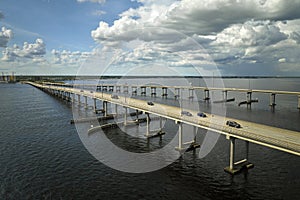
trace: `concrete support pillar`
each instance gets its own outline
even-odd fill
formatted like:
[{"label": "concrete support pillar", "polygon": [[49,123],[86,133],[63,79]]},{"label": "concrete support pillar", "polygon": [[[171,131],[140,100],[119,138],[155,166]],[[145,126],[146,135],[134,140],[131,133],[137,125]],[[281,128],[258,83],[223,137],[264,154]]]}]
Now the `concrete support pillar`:
[{"label": "concrete support pillar", "polygon": [[141,87],[141,96],[146,96],[146,87],[142,86],[144,87]]},{"label": "concrete support pillar", "polygon": [[159,129],[161,133],[162,131],[162,117],[160,117],[160,128]]},{"label": "concrete support pillar", "polygon": [[119,105],[115,104],[115,114],[117,118],[118,116],[118,106]]},{"label": "concrete support pillar", "polygon": [[271,94],[270,95],[270,105],[273,109],[274,108],[276,104],[275,101],[275,95],[277,95],[273,93]]},{"label": "concrete support pillar", "polygon": [[297,107],[300,111],[300,95],[298,95],[298,105]]},{"label": "concrete support pillar", "polygon": [[182,143],[183,145],[182,138],[183,140],[182,135],[182,123],[180,122],[178,122],[179,126],[179,131],[178,129],[179,134],[178,138],[179,136],[178,141],[178,150],[182,150]]},{"label": "concrete support pillar", "polygon": [[180,88],[175,88],[175,97],[174,95],[175,99],[178,99],[180,96]]},{"label": "concrete support pillar", "polygon": [[156,96],[156,87],[151,87],[151,96],[157,97]]},{"label": "concrete support pillar", "polygon": [[89,108],[88,107],[87,100],[87,96],[84,96],[85,102],[85,109]]},{"label": "concrete support pillar", "polygon": [[103,105],[104,115],[106,118],[108,116],[107,107],[107,101],[103,101]]},{"label": "concrete support pillar", "polygon": [[132,95],[137,95],[137,87],[133,86],[132,87]]},{"label": "concrete support pillar", "polygon": [[245,158],[247,162],[249,158],[249,141],[245,141],[245,149],[246,147],[245,154]]},{"label": "concrete support pillar", "polygon": [[194,137],[193,142],[195,143],[196,142],[197,128],[196,126],[193,126],[193,131]]},{"label": "concrete support pillar", "polygon": [[107,92],[107,86],[102,86],[102,90],[103,92]]},{"label": "concrete support pillar", "polygon": [[124,119],[124,126],[127,126],[127,116],[128,108],[127,107],[123,107],[125,108]]},{"label": "concrete support pillar", "polygon": [[76,101],[75,93],[72,93],[72,102],[75,103]]},{"label": "concrete support pillar", "polygon": [[167,92],[168,88],[166,87],[162,87],[162,97],[166,97],[167,99],[168,94],[168,90]]},{"label": "concrete support pillar", "polygon": [[138,123],[139,117],[139,110],[136,110],[136,120]]},{"label": "concrete support pillar", "polygon": [[247,108],[250,107],[251,109],[252,97],[252,92],[248,91],[247,94]]},{"label": "concrete support pillar", "polygon": [[97,110],[96,98],[93,98],[93,100],[94,104],[93,109],[96,114]]},{"label": "concrete support pillar", "polygon": [[205,94],[204,100],[207,101],[210,99],[209,94],[209,90],[207,89],[204,90],[204,96]]},{"label": "concrete support pillar", "polygon": [[191,88],[189,90],[189,99],[193,99],[194,97],[194,90],[195,89]]},{"label": "concrete support pillar", "polygon": [[81,103],[80,100],[80,96],[81,95],[77,94],[78,98],[78,105],[82,104]]},{"label": "concrete support pillar", "polygon": [[223,100],[227,100],[227,98],[228,94],[227,96],[228,91],[226,90],[224,90],[223,93]]},{"label": "concrete support pillar", "polygon": [[147,124],[146,129],[147,127],[146,133],[146,137],[149,137],[150,135],[150,118],[149,113],[146,113],[146,122]]},{"label": "concrete support pillar", "polygon": [[234,165],[235,153],[235,138],[231,137],[230,138],[230,158],[229,169],[232,170],[234,169]]}]

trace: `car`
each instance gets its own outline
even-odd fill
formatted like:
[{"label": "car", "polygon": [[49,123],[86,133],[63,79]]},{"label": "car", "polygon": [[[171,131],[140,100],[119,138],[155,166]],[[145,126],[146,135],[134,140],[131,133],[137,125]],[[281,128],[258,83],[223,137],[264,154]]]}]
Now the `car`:
[{"label": "car", "polygon": [[197,116],[205,118],[206,117],[208,116],[204,113],[203,112],[199,112],[198,114],[197,112]]},{"label": "car", "polygon": [[113,99],[119,99],[119,96],[114,94],[112,94],[111,97]]},{"label": "car", "polygon": [[237,128],[241,128],[241,125],[238,123],[234,121],[230,121],[230,120],[226,122],[226,125]]},{"label": "car", "polygon": [[154,103],[150,101],[148,101],[147,104],[151,106],[154,106]]},{"label": "car", "polygon": [[189,112],[187,111],[183,111],[182,110],[181,115],[191,116],[193,115]]},{"label": "car", "polygon": [[85,91],[81,89],[80,92],[84,92]]},{"label": "car", "polygon": [[90,91],[90,93],[93,93],[93,91]]}]

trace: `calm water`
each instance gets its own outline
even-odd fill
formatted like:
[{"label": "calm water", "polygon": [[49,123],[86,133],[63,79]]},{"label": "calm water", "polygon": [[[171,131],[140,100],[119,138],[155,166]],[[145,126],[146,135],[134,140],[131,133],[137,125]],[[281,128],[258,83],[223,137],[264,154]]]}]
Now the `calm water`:
[{"label": "calm water", "polygon": [[[196,155],[189,152],[172,164],[158,171],[142,174],[134,174],[117,171],[110,168],[95,159],[86,149],[80,140],[74,125],[68,123],[73,116],[71,105],[28,85],[14,84],[1,84],[0,89],[0,152],[1,156],[0,167],[0,199],[298,199],[300,194],[300,161],[299,157],[286,153],[253,144],[250,144],[250,160],[256,165],[251,171],[233,177],[223,171],[224,167],[228,165],[229,143],[222,135],[213,150],[204,159],[198,159]],[[297,108],[297,100],[294,96],[288,97],[278,96],[277,106],[275,112],[271,112],[268,106],[269,95],[258,95],[259,103],[253,105],[251,110],[237,106],[237,101],[227,105],[227,115],[238,118],[284,128],[300,131],[300,114]],[[258,79],[246,80],[227,79],[224,84],[228,87],[233,87],[298,91],[300,87],[300,79]],[[169,137],[168,133],[160,143],[158,139],[151,141],[150,147],[145,140],[133,138],[125,134],[119,129],[113,129],[106,132],[109,138],[116,144],[123,148],[142,153],[147,148],[155,149],[162,145],[166,144]],[[245,94],[228,93],[238,100],[245,100]],[[167,132],[172,132],[172,125],[166,127]],[[238,146],[242,146],[243,142],[237,141]],[[238,153],[243,153],[242,148],[238,148]],[[199,80],[194,79],[194,84]]]}]

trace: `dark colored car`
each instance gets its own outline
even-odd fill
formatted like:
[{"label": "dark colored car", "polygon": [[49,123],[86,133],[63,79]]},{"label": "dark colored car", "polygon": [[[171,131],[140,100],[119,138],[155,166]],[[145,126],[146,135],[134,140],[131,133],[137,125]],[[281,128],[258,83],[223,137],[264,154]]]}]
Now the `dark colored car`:
[{"label": "dark colored car", "polygon": [[241,128],[241,125],[238,123],[234,121],[228,121],[227,120],[226,125],[237,128]]},{"label": "dark colored car", "polygon": [[151,106],[154,106],[154,103],[150,101],[148,101],[147,104]]},{"label": "dark colored car", "polygon": [[203,112],[199,112],[198,114],[197,112],[197,116],[205,118],[206,117],[208,116],[204,113]]},{"label": "dark colored car", "polygon": [[187,111],[183,111],[182,110],[181,115],[191,116],[193,115],[189,112]]},{"label": "dark colored car", "polygon": [[80,92],[84,92],[84,90],[80,90]]},{"label": "dark colored car", "polygon": [[112,97],[110,98],[115,99],[119,99],[119,96],[114,94],[110,96]]}]

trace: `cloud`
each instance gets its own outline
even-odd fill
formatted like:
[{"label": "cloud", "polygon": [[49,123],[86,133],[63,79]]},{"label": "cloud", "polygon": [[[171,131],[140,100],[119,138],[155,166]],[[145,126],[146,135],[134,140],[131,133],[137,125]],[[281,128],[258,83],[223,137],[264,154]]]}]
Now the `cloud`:
[{"label": "cloud", "polygon": [[3,54],[2,61],[26,61],[26,59],[32,60],[35,61],[41,60],[41,59],[46,53],[46,46],[43,40],[39,38],[37,39],[36,39],[35,43],[32,43],[24,42],[23,47],[21,48],[17,45],[16,44],[12,47],[8,47],[1,53]]},{"label": "cloud", "polygon": [[200,35],[204,35],[215,34],[234,24],[243,23],[250,20],[258,21],[267,19],[272,21],[277,20],[292,20],[300,17],[300,12],[298,12],[300,5],[300,1],[296,0],[287,1],[283,0],[208,0],[207,1],[199,0],[166,1],[168,2],[152,0],[138,0],[145,5],[134,9],[129,9],[121,14],[120,15],[121,18],[115,21],[111,27],[105,26],[101,27],[105,22],[99,23],[99,27],[92,32],[92,36],[95,40],[105,39],[102,37],[94,37],[93,35],[101,35],[102,30],[104,32],[106,37],[114,37],[126,31],[125,26],[128,29],[135,29],[147,26],[152,26],[169,28],[177,30],[179,29],[185,33],[191,35],[197,34]]},{"label": "cloud", "polygon": [[92,15],[98,16],[102,16],[102,15],[106,14],[106,12],[102,10],[97,10],[93,12]]},{"label": "cloud", "polygon": [[102,4],[106,2],[106,0],[77,0],[77,2],[81,3],[85,2],[89,2]]},{"label": "cloud", "polygon": [[53,57],[52,62],[53,64],[62,65],[74,65],[72,66],[78,65],[83,62],[92,55],[93,55],[93,52],[89,52],[71,51],[63,50],[61,51],[53,49],[51,52],[51,53]]},{"label": "cloud", "polygon": [[252,21],[254,20],[243,23],[245,24],[236,24],[229,27],[225,29],[216,35],[216,40],[211,43],[211,46],[213,50],[215,60],[220,63],[229,62],[232,60],[240,61],[241,59],[247,62],[256,62],[257,59],[259,59],[257,55],[270,51],[270,46],[276,47],[274,46],[284,40],[288,39],[288,35],[282,32],[276,23],[268,21]]},{"label": "cloud", "polygon": [[[106,47],[121,48],[124,42],[129,43],[137,40],[141,42],[149,43],[152,41],[154,45],[160,46],[160,56],[165,52],[171,52],[184,55],[192,63],[203,64],[203,61],[208,60],[204,55],[202,50],[196,49],[189,49],[194,46],[186,42],[188,37],[184,36],[185,34],[195,41],[202,45],[212,57],[219,65],[235,65],[250,64],[269,63],[267,64],[277,63],[284,57],[286,62],[295,62],[299,61],[297,54],[300,50],[300,12],[298,11],[300,7],[300,1],[296,0],[287,1],[283,0],[211,0],[204,1],[200,0],[165,1],[151,0],[136,0],[143,5],[135,9],[131,8],[120,14],[120,18],[111,25],[101,20],[99,25],[95,30],[91,31],[91,35],[94,40]],[[132,59],[142,60],[141,55],[145,63],[156,56],[150,56],[146,49],[138,49],[139,54],[132,54]],[[182,33],[183,37],[179,37],[171,30],[177,30]],[[182,63],[178,61],[176,65]],[[136,52],[133,48],[132,52]]]},{"label": "cloud", "polygon": [[13,36],[13,34],[12,30],[8,29],[7,29],[4,27],[3,26],[0,32],[0,47],[6,47],[8,42],[10,41]]}]

